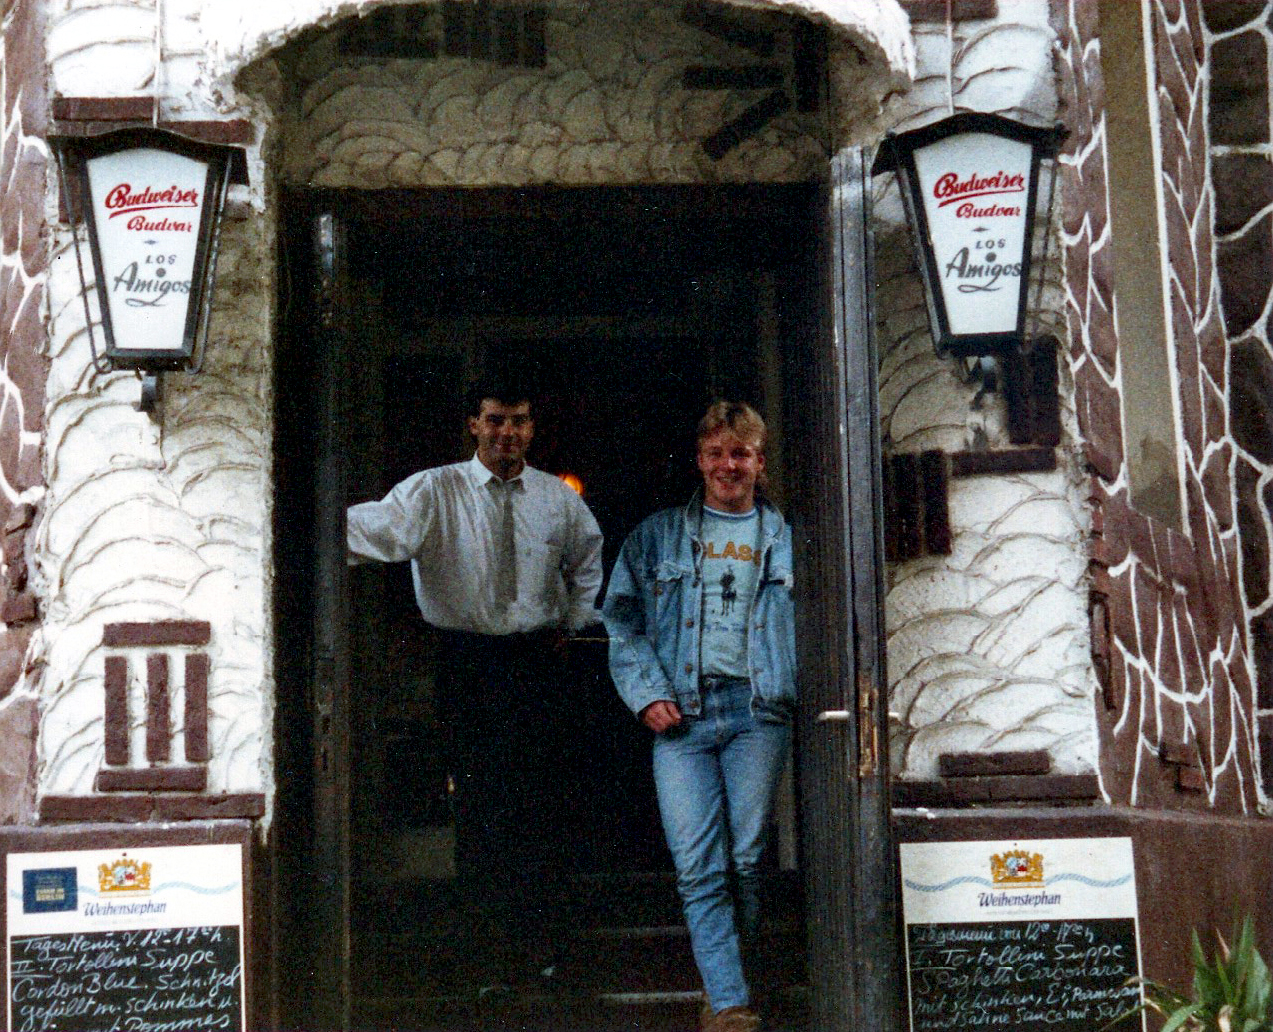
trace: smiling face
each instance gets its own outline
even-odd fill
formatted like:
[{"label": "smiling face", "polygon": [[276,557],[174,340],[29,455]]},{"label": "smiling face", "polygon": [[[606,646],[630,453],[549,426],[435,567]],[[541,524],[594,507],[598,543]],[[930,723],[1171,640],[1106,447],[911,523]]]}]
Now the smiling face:
[{"label": "smiling face", "polygon": [[488,398],[482,400],[478,415],[469,417],[467,426],[477,441],[477,457],[487,469],[502,479],[509,479],[519,474],[524,467],[525,457],[534,432],[534,424],[530,414],[530,401],[524,401],[510,405]]},{"label": "smiling face", "polygon": [[723,426],[698,441],[697,465],[704,478],[704,504],[719,511],[734,513],[746,513],[754,507],[757,482],[765,466],[765,456],[756,444],[742,439],[730,428]]}]

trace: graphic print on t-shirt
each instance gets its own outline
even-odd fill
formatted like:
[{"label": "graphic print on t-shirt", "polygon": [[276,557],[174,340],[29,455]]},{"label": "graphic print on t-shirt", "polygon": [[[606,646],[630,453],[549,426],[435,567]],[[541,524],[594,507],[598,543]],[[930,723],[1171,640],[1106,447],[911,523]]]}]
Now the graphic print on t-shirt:
[{"label": "graphic print on t-shirt", "polygon": [[758,577],[761,554],[758,539],[760,523],[758,511],[737,515],[705,509],[703,523],[703,572],[705,588],[701,646],[702,671],[706,675],[747,677],[747,619]]}]

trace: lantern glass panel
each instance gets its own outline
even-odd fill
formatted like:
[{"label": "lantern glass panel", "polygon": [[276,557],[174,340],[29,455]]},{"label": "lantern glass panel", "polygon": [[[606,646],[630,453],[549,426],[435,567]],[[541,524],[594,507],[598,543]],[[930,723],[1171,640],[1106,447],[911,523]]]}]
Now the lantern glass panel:
[{"label": "lantern glass panel", "polygon": [[932,249],[935,284],[942,294],[948,332],[953,335],[1018,333],[1021,327],[1022,273],[1028,266],[1025,250],[1033,147],[1027,143],[1011,140],[996,134],[973,132],[950,136],[915,150],[913,156]]},{"label": "lantern glass panel", "polygon": [[86,162],[89,191],[97,232],[95,262],[113,356],[170,354],[177,359],[191,351],[196,313],[190,312],[190,302],[200,292],[193,280],[208,178],[208,163],[181,154],[154,148],[133,148],[95,156]]}]

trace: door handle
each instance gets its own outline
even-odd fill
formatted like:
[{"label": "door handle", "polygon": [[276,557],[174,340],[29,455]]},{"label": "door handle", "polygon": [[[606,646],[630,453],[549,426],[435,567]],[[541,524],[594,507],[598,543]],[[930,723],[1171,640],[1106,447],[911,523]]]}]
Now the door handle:
[{"label": "door handle", "polygon": [[818,714],[816,718],[816,723],[839,722],[848,722],[853,714],[848,710],[827,710]]}]

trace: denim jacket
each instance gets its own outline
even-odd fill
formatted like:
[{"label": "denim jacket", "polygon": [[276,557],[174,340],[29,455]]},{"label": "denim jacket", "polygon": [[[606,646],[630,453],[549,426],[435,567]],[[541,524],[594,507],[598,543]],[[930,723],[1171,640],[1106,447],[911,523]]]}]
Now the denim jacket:
[{"label": "denim jacket", "polygon": [[[701,495],[697,494],[686,507],[665,509],[644,520],[626,539],[613,570],[601,613],[609,636],[610,673],[623,700],[635,714],[659,699],[675,701],[683,714],[694,716],[700,714],[700,627],[704,592]],[[762,554],[758,581],[748,620],[748,663],[752,687],[752,711],[755,716],[780,721],[789,721],[795,702],[795,653],[791,531],[778,511],[760,498]]]}]

